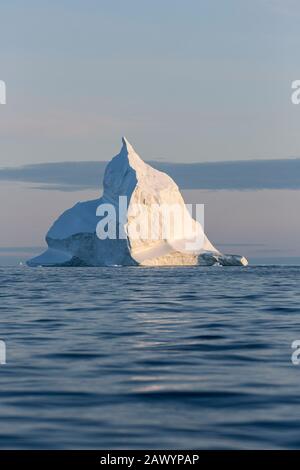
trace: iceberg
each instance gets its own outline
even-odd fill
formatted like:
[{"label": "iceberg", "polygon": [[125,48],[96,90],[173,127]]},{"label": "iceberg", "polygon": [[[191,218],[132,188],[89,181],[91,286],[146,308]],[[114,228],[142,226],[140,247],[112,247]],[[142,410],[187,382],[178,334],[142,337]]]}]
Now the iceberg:
[{"label": "iceberg", "polygon": [[[210,266],[216,264],[227,266],[246,266],[248,262],[245,256],[224,254],[214,247],[205,234],[201,222],[193,219],[176,184],[167,174],[157,170],[142,160],[124,136],[121,151],[108,164],[105,171],[103,183],[103,195],[98,199],[78,203],[63,213],[54,223],[46,235],[48,249],[40,255],[27,261],[28,266],[163,266],[196,265]],[[165,207],[173,207],[172,219],[168,214],[169,226],[166,231]],[[109,223],[115,223],[112,232],[116,236],[107,236]],[[108,215],[111,207],[113,216]],[[186,229],[179,233],[178,228]],[[150,237],[148,230],[150,226]]]}]

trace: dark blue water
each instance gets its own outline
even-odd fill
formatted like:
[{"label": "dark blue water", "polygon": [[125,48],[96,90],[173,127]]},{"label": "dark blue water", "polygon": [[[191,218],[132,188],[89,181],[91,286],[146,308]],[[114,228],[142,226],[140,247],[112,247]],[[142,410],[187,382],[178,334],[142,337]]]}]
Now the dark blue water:
[{"label": "dark blue water", "polygon": [[6,341],[8,364],[0,366],[0,447],[33,449],[62,448],[178,448],[183,449],[300,448],[300,367],[291,363],[291,341],[300,338],[300,267],[267,267],[239,268],[35,268],[0,268],[0,338]]}]

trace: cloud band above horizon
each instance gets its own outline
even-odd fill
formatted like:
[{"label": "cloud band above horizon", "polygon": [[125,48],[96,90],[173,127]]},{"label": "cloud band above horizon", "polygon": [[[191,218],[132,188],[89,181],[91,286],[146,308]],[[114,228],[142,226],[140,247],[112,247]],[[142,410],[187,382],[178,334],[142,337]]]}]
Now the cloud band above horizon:
[{"label": "cloud band above horizon", "polygon": [[[233,190],[292,189],[290,190],[300,189],[300,158],[289,159],[234,161],[203,163],[179,163],[149,162],[154,167],[169,174],[176,182],[181,189]],[[80,162],[68,162],[46,163],[27,165],[21,167],[0,169],[0,181],[11,181],[27,183],[33,183],[36,189],[46,190],[73,191],[101,188],[105,169],[108,162],[84,161]]]}]

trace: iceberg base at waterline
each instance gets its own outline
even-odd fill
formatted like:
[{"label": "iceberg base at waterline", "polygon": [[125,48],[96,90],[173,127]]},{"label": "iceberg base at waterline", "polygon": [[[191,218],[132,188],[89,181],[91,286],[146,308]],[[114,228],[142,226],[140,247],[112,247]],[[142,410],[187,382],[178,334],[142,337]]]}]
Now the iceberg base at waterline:
[{"label": "iceberg base at waterline", "polygon": [[[157,170],[144,162],[124,137],[121,152],[111,160],[106,168],[103,183],[103,194],[101,198],[79,203],[66,211],[55,221],[46,236],[48,248],[44,253],[26,262],[30,266],[174,266],[210,266],[216,264],[227,266],[245,266],[249,263],[244,256],[223,254],[213,246],[206,236],[199,221],[194,220],[186,208],[184,201],[177,185],[168,175]],[[184,215],[187,224],[192,230],[192,235],[188,233],[181,240],[175,240],[170,236],[158,237],[154,240],[138,234],[134,229],[139,220],[139,225],[143,225],[146,220],[155,218],[160,221],[156,231],[160,233],[164,232],[164,217],[157,218],[157,212],[161,215],[162,207],[176,205]],[[113,206],[119,215],[120,198],[126,197],[127,202],[126,218],[116,217],[117,232],[125,233],[125,237],[109,238],[99,238],[97,228],[100,220],[99,213],[103,216],[108,205]],[[195,245],[195,249],[186,249],[190,242],[195,236],[203,241],[200,246]],[[136,212],[136,206],[143,209]]]}]

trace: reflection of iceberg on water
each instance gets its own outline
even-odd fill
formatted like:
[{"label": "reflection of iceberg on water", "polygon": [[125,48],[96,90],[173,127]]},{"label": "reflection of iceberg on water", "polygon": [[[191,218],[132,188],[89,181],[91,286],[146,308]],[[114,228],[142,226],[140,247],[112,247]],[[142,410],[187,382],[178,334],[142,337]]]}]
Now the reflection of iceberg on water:
[{"label": "reflection of iceberg on water", "polygon": [[[59,217],[52,226],[46,236],[48,248],[44,253],[28,261],[28,266],[118,266],[143,265],[147,266],[196,265],[212,265],[216,263],[226,266],[244,266],[248,264],[245,257],[237,255],[223,255],[211,244],[203,231],[202,224],[192,218],[184,203],[182,196],[176,184],[168,175],[153,168],[142,160],[124,137],[123,145],[119,154],[113,158],[106,168],[103,184],[103,196],[99,199],[78,203]],[[108,221],[107,214],[109,207],[115,210],[115,229],[116,237],[98,237],[101,226]],[[168,231],[165,226],[166,219],[164,211],[166,207],[175,207],[175,212],[168,215]],[[127,199],[125,215],[120,215],[120,201]],[[143,231],[144,227],[151,228],[151,235],[146,237]],[[186,229],[178,236],[178,227]]]}]

